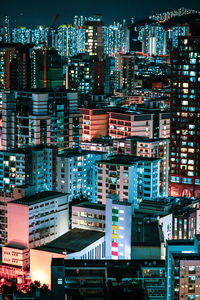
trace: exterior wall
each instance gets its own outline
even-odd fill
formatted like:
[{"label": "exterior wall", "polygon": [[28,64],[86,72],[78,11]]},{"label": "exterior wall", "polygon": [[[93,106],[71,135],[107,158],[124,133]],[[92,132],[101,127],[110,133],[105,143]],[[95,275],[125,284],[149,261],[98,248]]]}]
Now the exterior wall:
[{"label": "exterior wall", "polygon": [[132,155],[140,157],[146,157],[159,158],[161,159],[160,164],[160,188],[159,192],[161,197],[167,197],[168,195],[168,175],[169,153],[169,141],[166,139],[150,140],[147,138],[142,139],[141,137],[135,137],[134,139],[132,138],[117,139],[113,141],[113,152],[119,154]]},{"label": "exterior wall", "polygon": [[8,205],[8,243],[13,244],[24,246],[28,248],[37,247],[47,243],[57,238],[67,232],[69,228],[68,222],[69,216],[67,196],[63,195],[62,197],[54,197],[49,200],[45,201],[44,200],[39,203],[30,206],[11,202]]},{"label": "exterior wall", "polygon": [[146,246],[142,245],[144,246],[132,246],[131,249],[131,259],[137,260],[138,259],[144,260],[155,259],[161,259],[163,253],[162,252],[162,245],[160,246]]},{"label": "exterior wall", "polygon": [[79,110],[82,115],[82,141],[91,141],[93,137],[94,138],[100,138],[108,135],[108,115],[105,111],[101,110],[93,109],[87,109],[83,108],[85,109],[79,109]]},{"label": "exterior wall", "polygon": [[[192,197],[197,197],[200,193],[200,170],[199,155],[196,150],[199,148],[199,133],[200,127],[198,122],[199,116],[199,76],[198,71],[199,65],[199,61],[193,52],[200,40],[200,36],[189,36],[180,37],[178,47],[173,51],[171,59],[172,63],[171,90],[171,128],[170,137],[171,141],[170,146],[170,165],[169,192],[172,196],[176,194],[178,196],[188,195]],[[182,126],[180,129],[180,123],[181,122]],[[187,47],[188,51],[184,51]]]},{"label": "exterior wall", "polygon": [[78,228],[90,230],[105,231],[105,210],[101,210],[93,209],[77,206],[72,206],[72,229],[74,228]]},{"label": "exterior wall", "polygon": [[160,170],[160,161],[147,161],[143,160],[127,165],[126,164],[122,165],[115,163],[109,162],[109,158],[105,163],[100,161],[98,164],[98,169],[97,196],[98,202],[105,204],[107,195],[112,194],[119,195],[119,201],[123,201],[131,203],[133,207],[137,207],[139,202],[143,200],[143,199],[148,200],[159,197]]},{"label": "exterior wall", "polygon": [[119,195],[119,200],[131,203],[135,206],[137,206],[137,165],[127,166],[122,166],[115,164],[109,164],[109,161],[105,164],[98,163],[98,178],[97,197],[98,201],[105,205],[106,201],[107,194],[114,194]]},{"label": "exterior wall", "polygon": [[66,256],[65,254],[61,254],[45,251],[44,251],[37,249],[30,249],[30,273],[31,279],[34,283],[35,280],[40,281],[41,284],[47,284],[50,288],[51,284],[51,262],[52,258],[65,258]]},{"label": "exterior wall", "polygon": [[99,152],[95,153],[81,154],[81,151],[80,154],[76,156],[72,154],[71,156],[57,156],[57,191],[63,192],[69,194],[69,201],[71,201],[73,197],[79,196],[81,193],[88,197],[92,202],[96,202],[96,183],[97,179],[96,170],[97,167],[95,163],[99,160],[106,157],[106,153],[102,154]]},{"label": "exterior wall", "polygon": [[[51,133],[51,129],[50,116],[38,116],[30,115],[29,120],[29,144],[32,145],[38,145],[43,144],[50,145],[51,143],[51,138],[50,140]],[[45,127],[44,127],[41,125],[42,121],[46,123]],[[41,129],[45,130],[45,135],[43,130],[43,132],[42,133]]]},{"label": "exterior wall", "polygon": [[179,289],[179,299],[183,297],[181,296],[187,295],[191,297],[192,300],[193,296],[194,296],[195,300],[200,298],[200,273],[199,260],[192,260],[188,259],[186,260],[180,260],[180,270]]},{"label": "exterior wall", "polygon": [[166,277],[166,290],[167,288],[166,295],[166,300],[172,300],[173,298],[172,294],[174,293],[173,286],[173,279],[171,278],[172,270],[173,270],[172,263],[172,254],[175,253],[198,253],[198,249],[199,245],[197,244],[199,243],[198,241],[194,241],[194,244],[187,244],[187,241],[183,246],[183,242],[179,243],[175,241],[175,243],[173,244],[167,244],[166,259],[166,270],[167,268]]},{"label": "exterior wall", "polygon": [[24,270],[28,270],[30,265],[30,257],[29,250],[27,249],[23,249],[25,250],[9,247],[4,246],[3,248],[2,246],[2,263],[4,264],[8,264],[13,266],[20,267]]},{"label": "exterior wall", "polygon": [[78,252],[76,252],[69,254],[66,253],[66,259],[95,259],[99,260],[101,259],[105,259],[105,237],[103,237],[91,244],[89,246]]},{"label": "exterior wall", "polygon": [[160,225],[162,226],[162,230],[164,235],[164,239],[165,241],[167,240],[171,240],[172,238],[172,231],[173,223],[172,216],[173,218],[172,214],[170,214],[168,215],[160,218]]},{"label": "exterior wall", "polygon": [[111,152],[111,146],[105,145],[99,143],[87,142],[81,142],[79,145],[83,151],[84,150],[93,151],[106,152],[110,154]]},{"label": "exterior wall", "polygon": [[130,136],[141,136],[146,137],[153,138],[153,115],[141,115],[125,114],[119,113],[109,112],[109,135],[113,138],[122,138]]},{"label": "exterior wall", "polygon": [[131,259],[131,240],[132,218],[132,210],[131,205],[121,203],[113,201],[112,198],[106,198],[106,237],[105,235],[106,242],[106,259]]},{"label": "exterior wall", "polygon": [[29,248],[29,219],[29,211],[28,206],[26,206],[10,202],[7,207],[7,211],[8,221],[7,220],[8,228],[8,236],[7,241],[8,239],[8,244],[12,244],[24,246],[24,247]]},{"label": "exterior wall", "polygon": [[170,138],[170,118],[169,114],[165,113],[160,113],[159,116],[159,138]]},{"label": "exterior wall", "polygon": [[192,239],[194,238],[195,234],[200,234],[200,211],[198,208],[197,210],[189,215],[188,220],[188,237]]},{"label": "exterior wall", "polygon": [[52,241],[67,232],[69,228],[68,222],[69,218],[69,214],[67,196],[65,195],[61,197],[56,197],[50,200],[44,201],[33,206],[29,206],[29,244],[30,248],[37,247]]}]

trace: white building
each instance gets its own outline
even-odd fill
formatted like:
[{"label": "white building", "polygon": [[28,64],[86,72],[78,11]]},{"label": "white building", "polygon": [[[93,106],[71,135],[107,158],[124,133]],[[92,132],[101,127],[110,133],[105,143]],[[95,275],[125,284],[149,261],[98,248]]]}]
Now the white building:
[{"label": "white building", "polygon": [[30,269],[31,277],[32,281],[36,280],[40,280],[40,282],[50,285],[51,283],[51,264],[52,258],[79,259],[105,259],[105,237],[103,232],[89,230],[85,230],[77,228],[71,230],[57,239],[39,248],[30,250]]},{"label": "white building", "polygon": [[12,244],[26,247],[27,248],[37,247],[44,244],[49,242],[55,239],[68,231],[68,221],[69,217],[68,202],[67,195],[62,193],[54,192],[44,192],[22,198],[8,203],[7,210],[8,237],[7,238],[8,244]]},{"label": "white building", "polygon": [[82,194],[88,197],[92,202],[96,202],[96,193],[97,185],[96,187],[97,177],[97,168],[96,161],[101,159],[105,159],[108,153],[104,153],[95,151],[87,151],[80,148],[73,148],[75,149],[70,149],[61,154],[57,156],[57,191],[67,193],[69,194],[69,202],[75,197],[79,196]]},{"label": "white building", "polygon": [[108,194],[114,194],[119,195],[119,201],[131,203],[133,208],[137,208],[140,201],[145,200],[150,200],[159,197],[160,171],[160,159],[152,158],[147,158],[131,156],[121,155],[117,155],[110,157],[106,160],[98,161],[98,170],[97,193],[97,198],[98,202],[105,204],[106,202],[106,198]]},{"label": "white building", "polygon": [[132,211],[131,204],[122,202],[116,201],[114,197],[109,196],[106,200],[106,231],[105,235],[106,245],[106,259],[131,259],[131,243],[132,221]]},{"label": "white building", "polygon": [[101,204],[85,202],[72,206],[72,229],[75,228],[79,228],[83,229],[101,231],[105,231],[105,205]]}]

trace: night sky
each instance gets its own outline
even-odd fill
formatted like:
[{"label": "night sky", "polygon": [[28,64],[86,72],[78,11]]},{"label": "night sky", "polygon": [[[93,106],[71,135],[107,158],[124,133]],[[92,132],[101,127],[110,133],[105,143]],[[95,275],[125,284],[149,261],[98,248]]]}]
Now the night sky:
[{"label": "night sky", "polygon": [[123,18],[128,19],[133,16],[138,20],[147,16],[164,11],[169,10],[176,9],[183,6],[188,8],[200,10],[200,0],[139,0],[137,1],[131,0],[77,0],[9,0],[1,1],[1,11],[0,16],[2,22],[3,15],[6,14],[10,15],[11,23],[12,26],[23,25],[27,27],[33,27],[36,25],[51,25],[56,14],[60,14],[56,24],[73,23],[73,15],[82,15],[87,16],[95,14],[103,14],[103,19],[105,24],[111,24],[114,20],[119,21],[123,19]]}]

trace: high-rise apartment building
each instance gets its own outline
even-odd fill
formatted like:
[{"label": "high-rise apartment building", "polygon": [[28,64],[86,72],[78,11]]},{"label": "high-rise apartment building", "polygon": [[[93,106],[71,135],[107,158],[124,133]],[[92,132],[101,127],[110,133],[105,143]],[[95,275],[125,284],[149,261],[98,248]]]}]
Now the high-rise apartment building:
[{"label": "high-rise apartment building", "polygon": [[79,53],[84,53],[85,51],[85,30],[82,26],[78,26],[66,24],[58,26],[57,45],[57,49],[59,54],[63,56],[71,57],[76,55]]},{"label": "high-rise apartment building", "polygon": [[134,87],[134,78],[135,80],[134,71],[135,59],[134,55],[128,54],[123,54],[117,53],[115,57],[116,61],[115,62],[115,89],[123,92],[127,95],[133,95]]},{"label": "high-rise apartment building", "polygon": [[125,54],[129,52],[129,31],[127,27],[126,23],[120,24],[122,23],[114,23],[113,25],[105,26],[103,26],[103,40],[104,54],[111,56],[115,56],[116,53],[120,53]]},{"label": "high-rise apartment building", "polygon": [[57,50],[53,49],[45,49],[46,53],[41,49],[39,49],[35,48],[33,52],[33,56],[32,63],[33,64],[32,71],[33,82],[32,85],[33,88],[43,88],[46,83],[46,87],[51,89],[56,88],[62,87],[63,85],[63,65],[61,56],[58,54]]},{"label": "high-rise apartment building", "polygon": [[86,196],[91,202],[96,202],[97,184],[96,186],[97,178],[97,168],[96,161],[107,158],[107,153],[95,151],[91,151],[83,150],[80,148],[75,149],[70,149],[57,156],[57,191],[62,192],[68,193],[70,202],[74,197],[78,197],[82,195]]},{"label": "high-rise apartment building", "polygon": [[79,146],[79,139],[81,136],[81,117],[78,111],[78,96],[76,92],[71,92],[64,90],[38,90],[36,89],[28,92],[22,91],[16,91],[13,93],[5,93],[3,97],[3,105],[2,136],[2,147],[4,150],[15,147],[22,147],[29,144],[34,145],[42,144],[54,146],[59,148],[60,150]]},{"label": "high-rise apartment building", "polygon": [[200,255],[199,257],[200,236],[196,234],[194,240],[171,240],[167,241],[166,254],[166,295],[165,300],[180,299],[184,299],[186,295],[188,299],[195,299],[200,297],[195,297],[200,294],[199,287],[199,271],[200,273],[199,264]]},{"label": "high-rise apartment building", "polygon": [[131,258],[131,250],[132,228],[132,211],[131,204],[118,201],[114,195],[109,195],[106,200],[106,229],[105,233],[106,249],[106,259],[123,259],[127,260]]},{"label": "high-rise apartment building", "polygon": [[191,29],[192,35],[179,38],[179,45],[172,55],[172,76],[171,99],[171,133],[170,156],[170,166],[169,193],[173,196],[191,196],[197,197],[200,193],[200,161],[199,146],[200,124],[199,120],[200,114],[200,103],[199,99],[200,95],[200,76],[199,72],[200,54],[200,32],[197,31],[194,24]]},{"label": "high-rise apartment building", "polygon": [[5,43],[9,43],[10,41],[10,24],[9,26],[10,22],[10,19],[8,15],[6,15],[4,16],[3,25],[3,40]]},{"label": "high-rise apartment building", "polygon": [[46,191],[55,189],[55,166],[54,164],[55,160],[55,156],[58,150],[45,147],[39,145],[35,147],[30,147],[15,149],[4,151],[0,151],[0,191],[11,192],[13,191],[14,187],[22,185],[34,185],[36,192],[42,191]]},{"label": "high-rise apartment building", "polygon": [[7,44],[3,43],[0,46],[0,88],[5,90],[22,89],[30,89],[33,83],[32,68],[32,51],[33,45],[26,45],[11,43]]},{"label": "high-rise apartment building", "polygon": [[169,139],[151,139],[143,137],[136,136],[132,136],[122,139],[113,139],[113,153],[120,154],[130,155],[134,155],[140,157],[152,157],[161,159],[160,166],[160,196],[164,197],[168,197],[168,175],[169,153]]},{"label": "high-rise apartment building", "polygon": [[66,86],[70,89],[75,91],[79,91],[82,95],[86,95],[90,94],[101,95],[104,93],[104,61],[98,61],[98,56],[93,56],[86,54],[79,54],[78,56],[72,57],[68,60],[67,75]]},{"label": "high-rise apartment building", "polygon": [[153,138],[154,130],[154,115],[151,113],[138,113],[134,112],[116,111],[112,111],[114,112],[109,112],[109,135],[113,138],[123,138],[131,136],[142,136],[144,137]]},{"label": "high-rise apartment building", "polygon": [[106,198],[108,194],[114,194],[119,195],[119,201],[127,202],[132,204],[132,208],[136,208],[142,200],[150,200],[159,197],[160,169],[160,159],[153,158],[139,157],[124,155],[116,155],[104,160],[98,161],[98,165],[97,198],[98,202],[105,204],[106,202]]},{"label": "high-rise apartment building", "polygon": [[12,32],[12,42],[17,43],[26,44],[31,43],[31,29],[27,29],[26,27],[22,26],[18,26],[18,27],[13,29]]},{"label": "high-rise apartment building", "polygon": [[108,135],[108,114],[105,110],[101,109],[94,109],[80,108],[79,110],[82,115],[82,141],[90,141],[94,138],[100,138]]},{"label": "high-rise apartment building", "polygon": [[85,28],[86,38],[85,51],[91,55],[97,55],[99,60],[102,60],[103,58],[103,23],[102,18],[103,17],[99,16],[88,17],[84,24]]}]

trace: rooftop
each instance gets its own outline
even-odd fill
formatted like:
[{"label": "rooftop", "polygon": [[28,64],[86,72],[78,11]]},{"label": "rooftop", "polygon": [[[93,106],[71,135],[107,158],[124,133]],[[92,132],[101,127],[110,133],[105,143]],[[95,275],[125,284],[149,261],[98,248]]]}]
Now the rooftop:
[{"label": "rooftop", "polygon": [[109,271],[109,273],[113,275],[114,271],[115,270],[123,268],[124,269],[136,270],[140,270],[141,267],[156,268],[164,268],[165,266],[165,261],[163,260],[73,260],[58,258],[52,258],[52,261],[51,266],[64,266],[70,269],[71,268],[82,268],[80,267],[86,268],[84,267],[93,268],[99,268],[99,267],[103,268],[107,268]]},{"label": "rooftop", "polygon": [[101,160],[97,162],[99,163],[106,164],[123,165],[131,166],[135,164],[135,163],[144,162],[144,161],[149,162],[159,161],[162,159],[157,158],[139,157],[135,156],[123,155],[113,155],[115,156],[111,156],[106,160]]},{"label": "rooftop", "polygon": [[24,246],[15,244],[6,244],[8,245],[4,245],[4,247],[9,248],[18,249],[23,250],[27,249],[28,251],[28,248]]},{"label": "rooftop", "polygon": [[88,230],[76,228],[74,228],[58,238],[44,246],[36,248],[36,249],[44,251],[59,253],[63,253],[65,251],[68,253],[66,254],[78,252],[89,246],[93,243],[98,240],[104,236],[103,232]]},{"label": "rooftop", "polygon": [[160,138],[156,138],[152,139],[147,137],[135,136],[129,136],[131,137],[121,138],[114,138],[113,141],[117,141],[116,140],[121,142],[126,141],[130,141],[128,140],[134,141],[138,141],[148,143],[156,142],[160,142],[164,141],[164,142],[168,141],[168,139]]},{"label": "rooftop", "polygon": [[163,239],[159,225],[157,220],[152,220],[148,218],[133,218],[132,225],[132,246],[160,246],[161,243]]},{"label": "rooftop", "polygon": [[78,207],[82,207],[91,209],[104,210],[105,210],[105,206],[104,204],[87,202],[82,202],[84,203],[81,203],[73,206]]},{"label": "rooftop", "polygon": [[11,203],[14,203],[24,205],[30,206],[35,204],[50,200],[58,197],[62,197],[67,195],[66,193],[62,193],[53,191],[44,191],[46,192],[37,193],[37,194],[25,197],[22,198],[17,200],[12,201]]},{"label": "rooftop", "polygon": [[58,155],[58,157],[62,157],[66,158],[69,157],[84,156],[91,154],[96,154],[100,155],[105,152],[94,151],[88,150],[83,150],[80,148],[72,148],[74,149],[69,149]]}]

